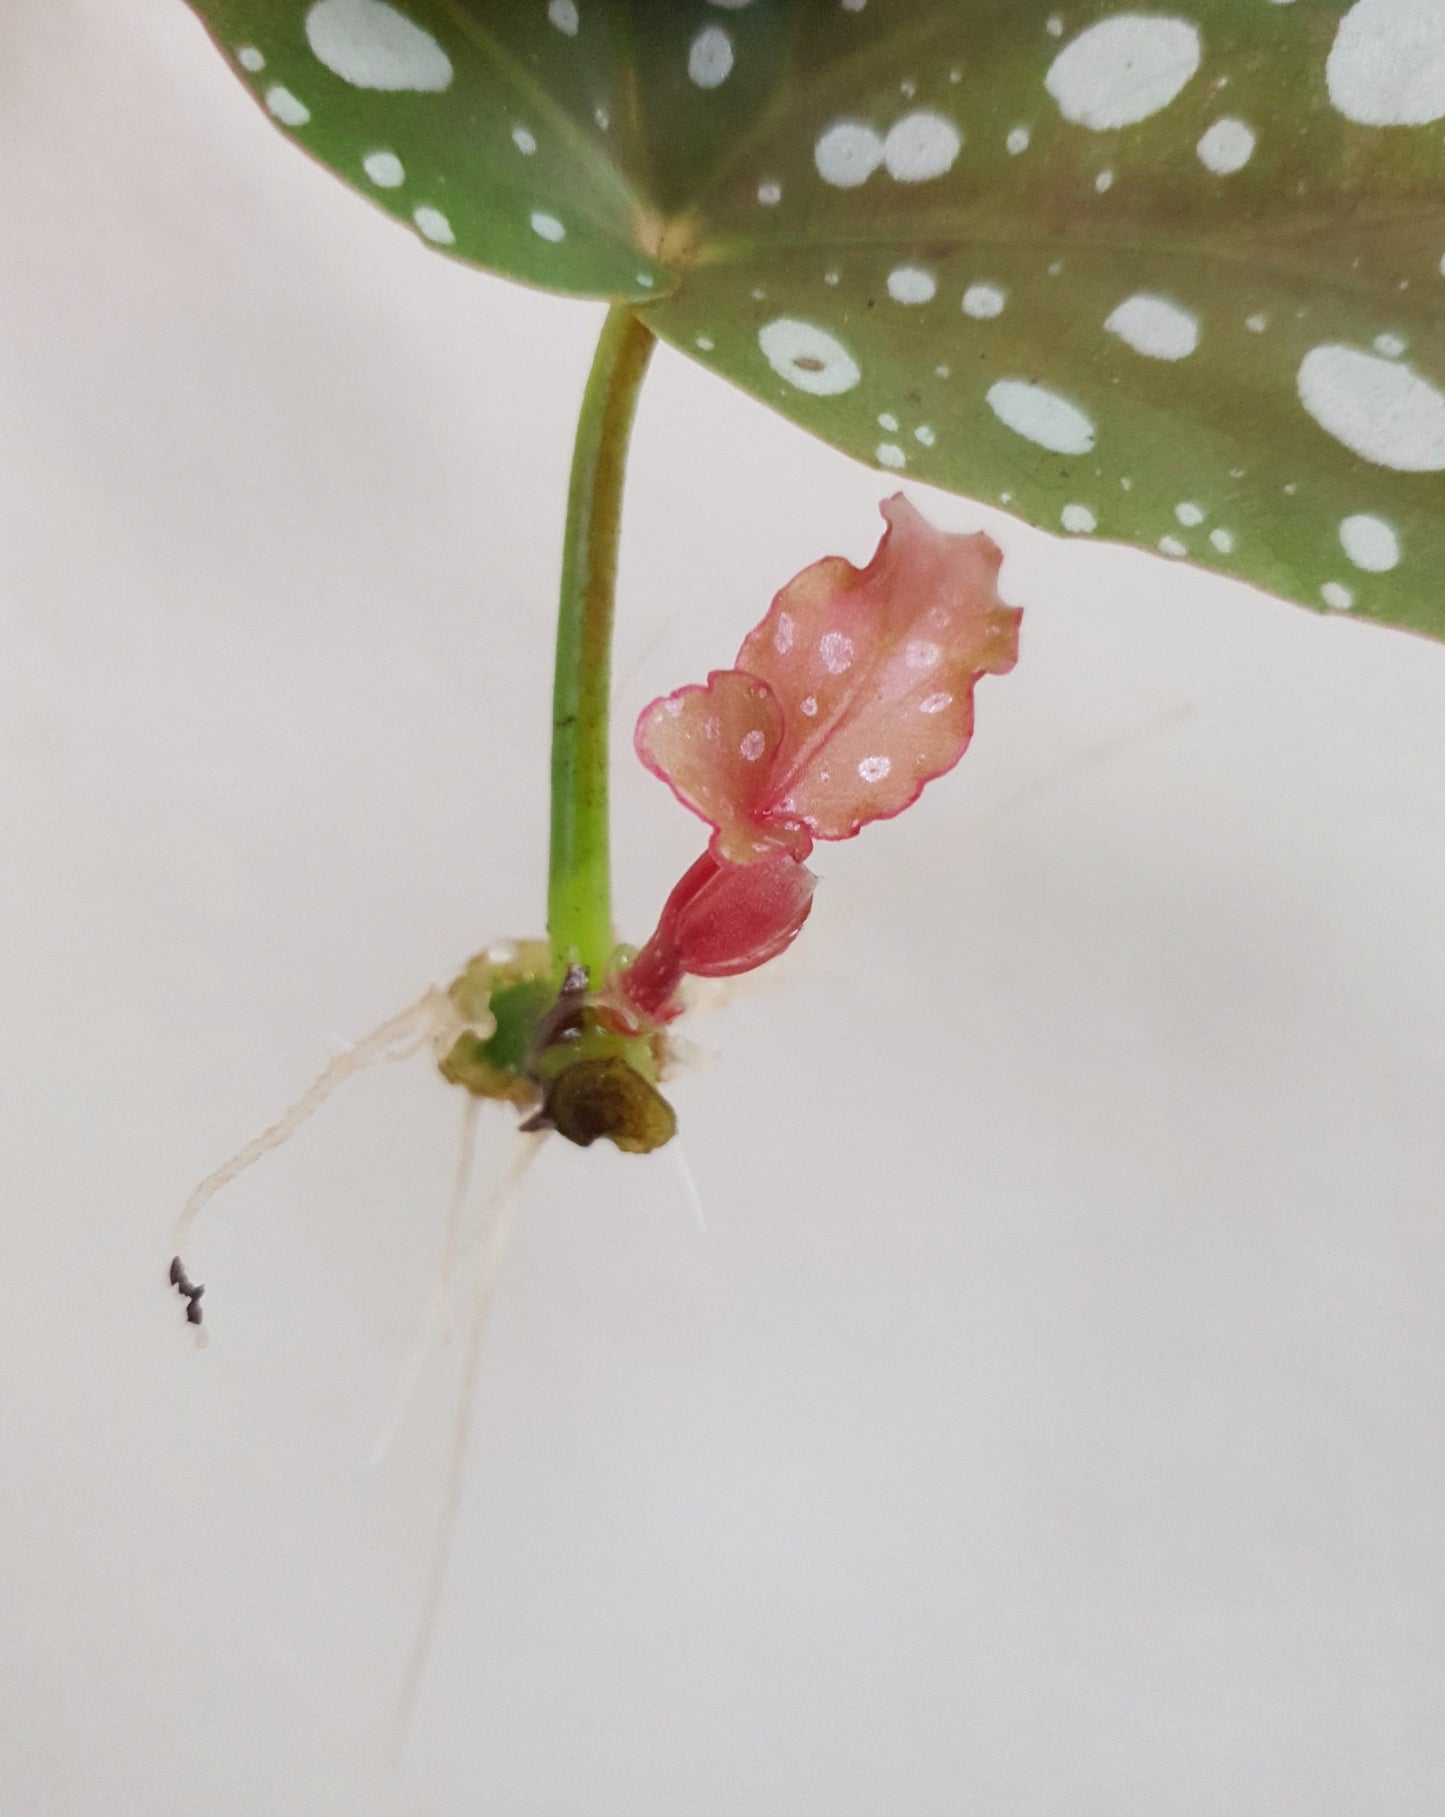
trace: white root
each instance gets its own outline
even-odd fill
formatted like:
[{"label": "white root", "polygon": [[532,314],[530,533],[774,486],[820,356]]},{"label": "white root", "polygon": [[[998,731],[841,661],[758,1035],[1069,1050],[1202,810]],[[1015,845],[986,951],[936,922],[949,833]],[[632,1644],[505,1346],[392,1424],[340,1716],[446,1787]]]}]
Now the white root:
[{"label": "white root", "polygon": [[178,1256],[182,1254],[198,1215],[218,1193],[265,1156],[282,1146],[327,1100],[340,1085],[375,1064],[406,1058],[430,1041],[442,1050],[464,1026],[447,992],[432,986],[418,1001],[378,1026],[344,1053],[335,1057],[281,1116],[196,1186],[182,1208],[174,1230],[173,1247]]},{"label": "white root", "polygon": [[435,1633],[462,1498],[469,1437],[474,1413],[480,1358],[495,1287],[523,1184],[547,1132],[519,1133],[513,1157],[498,1180],[485,1207],[478,1235],[461,1260],[466,1261],[474,1251],[478,1258],[471,1317],[466,1340],[441,1510],[415,1638],[398,1697],[394,1726],[394,1749],[400,1755]]},{"label": "white root", "polygon": [[[474,1168],[480,1101],[468,1093],[444,1228],[439,1280],[398,1385],[393,1407],[371,1455],[374,1464],[387,1454],[408,1408],[436,1334],[449,1338],[455,1284],[464,1267],[476,1258],[477,1274],[466,1336],[442,1504],[414,1642],[398,1697],[393,1745],[399,1755],[434,1637],[461,1504],[468,1440],[475,1409],[478,1369],[493,1294],[525,1177],[547,1132],[518,1133],[516,1151],[488,1197],[475,1238],[462,1245],[463,1214]],[[202,1289],[192,1289],[180,1258],[200,1212],[222,1190],[261,1159],[283,1145],[348,1080],[374,1065],[409,1057],[429,1043],[441,1059],[464,1030],[487,1036],[492,1029],[462,1016],[448,992],[432,986],[418,1001],[384,1022],[331,1062],[275,1121],[197,1185],[184,1204],[175,1226],[172,1282],[197,1299]]]},{"label": "white root", "polygon": [[682,1138],[679,1133],[668,1146],[673,1154],[687,1201],[696,1223],[700,1235],[706,1236],[708,1227],[705,1210],[698,1185],[683,1144]]},{"label": "white root", "polygon": [[388,1412],[368,1457],[371,1469],[378,1468],[390,1452],[416,1394],[419,1379],[435,1341],[450,1342],[451,1318],[456,1277],[461,1258],[461,1219],[474,1168],[481,1100],[466,1094],[460,1139],[445,1223],[438,1278],[397,1381]]}]

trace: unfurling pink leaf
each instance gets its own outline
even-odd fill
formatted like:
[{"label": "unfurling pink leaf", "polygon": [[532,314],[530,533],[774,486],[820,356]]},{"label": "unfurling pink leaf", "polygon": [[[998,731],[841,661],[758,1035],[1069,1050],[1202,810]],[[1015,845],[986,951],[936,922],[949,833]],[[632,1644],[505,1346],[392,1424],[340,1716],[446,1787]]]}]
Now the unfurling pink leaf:
[{"label": "unfurling pink leaf", "polygon": [[639,718],[634,742],[643,762],[715,829],[708,849],[671,892],[656,931],[632,964],[609,980],[606,1006],[621,1024],[665,1023],[680,1012],[677,990],[683,975],[728,976],[751,970],[789,946],[809,913],[815,880],[803,863],[815,839],[848,839],[870,820],[895,815],[962,756],[972,734],[974,685],[982,673],[1006,673],[1016,662],[1020,612],[1001,603],[995,587],[1002,555],[987,536],[940,533],[899,494],[881,505],[888,528],[865,570],[835,556],[808,567],[778,594],[763,622],[744,642],[736,666],[652,703]]},{"label": "unfurling pink leaf", "polygon": [[753,969],[787,949],[807,918],[817,878],[806,866],[786,855],[774,853],[746,866],[721,863],[708,851],[693,864],[673,890],[664,907],[657,929],[630,966],[616,976],[615,989],[628,1009],[655,1023],[669,1020],[680,1011],[675,993],[684,973],[705,977],[733,976]]},{"label": "unfurling pink leaf", "polygon": [[635,741],[642,760],[715,829],[710,849],[719,860],[748,866],[771,852],[803,859],[815,839],[848,839],[870,820],[894,816],[961,758],[973,731],[973,687],[982,673],[1006,673],[1016,662],[1020,611],[1002,604],[995,587],[1002,554],[986,534],[952,535],[933,528],[900,493],[880,506],[888,527],[870,564],[862,570],[835,556],[806,568],[777,595],[767,616],[743,643],[735,669],[711,673],[706,687],[689,687],[653,703],[639,718]]}]

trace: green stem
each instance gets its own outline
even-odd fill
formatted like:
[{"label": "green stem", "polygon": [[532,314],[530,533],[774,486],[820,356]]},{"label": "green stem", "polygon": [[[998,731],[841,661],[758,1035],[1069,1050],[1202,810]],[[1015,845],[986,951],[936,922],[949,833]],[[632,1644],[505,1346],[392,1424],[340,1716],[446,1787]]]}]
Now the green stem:
[{"label": "green stem", "polygon": [[580,413],[571,474],[560,597],[554,682],[548,925],[553,956],[559,966],[582,962],[599,984],[612,951],[608,801],[609,713],[612,628],[623,488],[628,444],[639,390],[655,342],[652,333],[625,307],[613,306],[604,322]]}]

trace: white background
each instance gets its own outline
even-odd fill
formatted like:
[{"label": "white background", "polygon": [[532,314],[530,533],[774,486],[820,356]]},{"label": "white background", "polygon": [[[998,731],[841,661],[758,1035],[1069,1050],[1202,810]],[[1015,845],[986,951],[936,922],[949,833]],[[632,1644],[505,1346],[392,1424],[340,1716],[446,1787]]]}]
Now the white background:
[{"label": "white background", "polygon": [[[8,1817],[294,1813],[1116,1817],[1437,1812],[1445,1801],[1445,841],[1445,648],[1285,606],[1142,556],[1052,541],[920,489],[936,521],[1000,535],[1007,595],[1027,608],[1018,672],[981,685],[974,751],[907,816],[821,855],[817,912],[796,952],[689,1031],[719,1056],[675,1088],[707,1222],[700,1232],[677,1161],[543,1150],[499,1290],[448,1597],[401,1772],[388,1772],[385,1741],[432,1542],[454,1401],[454,1353],[433,1364],[391,1457],[366,1465],[433,1280],[461,1103],[421,1060],[373,1073],[219,1204],[193,1249],[213,1342],[197,1352],[164,1281],[171,1217],[192,1181],[270,1117],[324,1058],[499,934],[541,931],[550,627],[571,425],[599,312],[504,286],[427,253],[271,132],[177,0],[6,0],[0,32],[0,1801]],[[631,478],[619,647],[617,861],[620,929],[641,938],[702,833],[627,753],[631,720],[649,697],[727,661],[780,582],[824,552],[867,558],[887,486],[665,351],[648,379]],[[510,1152],[501,1115],[482,1129],[485,1173]]]}]

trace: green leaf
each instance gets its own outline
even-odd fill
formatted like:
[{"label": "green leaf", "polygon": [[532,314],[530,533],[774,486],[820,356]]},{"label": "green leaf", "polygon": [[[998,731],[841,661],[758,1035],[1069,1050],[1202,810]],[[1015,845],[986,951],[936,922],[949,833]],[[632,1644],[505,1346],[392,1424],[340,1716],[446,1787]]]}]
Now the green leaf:
[{"label": "green leaf", "polygon": [[460,257],[541,287],[632,301],[658,333],[829,442],[875,465],[1000,504],[1040,527],[1127,541],[1240,576],[1290,597],[1445,635],[1445,26],[1440,0],[1205,0],[1159,12],[1015,0],[400,0],[194,0],[225,52],[287,131],[366,195]]}]

